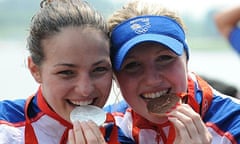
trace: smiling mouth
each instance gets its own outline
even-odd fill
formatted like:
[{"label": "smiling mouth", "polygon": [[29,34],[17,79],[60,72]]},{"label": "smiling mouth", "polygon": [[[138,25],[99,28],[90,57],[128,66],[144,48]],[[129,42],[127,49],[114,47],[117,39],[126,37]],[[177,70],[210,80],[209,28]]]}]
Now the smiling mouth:
[{"label": "smiling mouth", "polygon": [[170,89],[168,89],[166,90],[161,91],[150,93],[145,93],[141,95],[142,98],[146,100],[158,98],[165,94],[169,93]]},{"label": "smiling mouth", "polygon": [[93,105],[95,100],[96,99],[92,99],[88,100],[67,100],[69,104],[76,106],[80,106]]}]

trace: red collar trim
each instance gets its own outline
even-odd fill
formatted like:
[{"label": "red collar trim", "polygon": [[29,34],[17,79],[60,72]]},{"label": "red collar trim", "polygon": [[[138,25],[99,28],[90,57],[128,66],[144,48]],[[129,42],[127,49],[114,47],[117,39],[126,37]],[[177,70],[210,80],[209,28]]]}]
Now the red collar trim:
[{"label": "red collar trim", "polygon": [[40,109],[49,116],[56,120],[57,120],[63,125],[69,128],[72,128],[72,124],[61,117],[55,112],[51,109],[44,98],[42,94],[41,85],[38,90],[37,97],[37,102]]},{"label": "red collar trim", "polygon": [[202,94],[202,99],[201,104],[198,104],[198,103],[195,98],[195,82],[189,76],[188,81],[188,103],[195,111],[201,115],[201,117],[204,117],[205,114],[211,104],[212,100],[213,94],[212,90],[208,84],[208,83],[198,76],[199,75],[194,74],[194,75],[196,78],[199,85],[198,85]]},{"label": "red collar trim", "polygon": [[[161,138],[163,142],[167,144],[172,143],[173,143],[175,137],[175,133],[174,126],[168,121],[162,124],[156,124],[149,121],[144,118],[136,113],[131,109],[129,110],[131,111],[133,118],[133,128],[132,133],[133,137],[137,144],[138,142],[139,144],[139,133],[141,129],[151,129],[157,132],[156,140],[158,143]],[[163,130],[164,127],[168,127],[170,128],[168,134],[168,136],[166,136]]]},{"label": "red collar trim", "polygon": [[[37,97],[37,102],[40,109],[45,113],[51,117],[57,120],[67,127],[67,128],[64,133],[61,140],[61,144],[63,144],[67,143],[68,130],[72,128],[72,124],[67,121],[63,119],[53,111],[51,109],[46,102],[42,94],[41,87],[41,85],[38,90]],[[25,116],[26,120],[25,135],[25,143],[28,144],[38,144],[37,138],[35,134],[34,130],[31,124],[31,121],[28,116],[27,110],[30,103],[33,97],[34,96],[32,96],[28,98],[25,105]],[[109,113],[107,115],[106,123],[114,123],[114,125],[111,134],[109,138],[109,144],[118,144],[118,129],[116,125],[114,117]],[[105,128],[99,128],[105,137]]]},{"label": "red collar trim", "polygon": [[[139,144],[139,133],[140,129],[151,129],[155,130],[155,131],[160,134],[156,138],[158,142],[160,138],[160,136],[164,143],[173,143],[175,138],[175,132],[174,127],[170,122],[166,122],[166,123],[160,125],[152,123],[142,117],[136,113],[131,109],[129,110],[132,114],[133,118],[133,126],[132,133],[133,137],[137,144],[138,142]],[[199,76],[195,75],[194,75],[196,78],[199,85],[200,89],[202,92],[202,101],[199,105],[195,98],[195,83],[189,76],[188,81],[188,101],[187,103],[198,113],[203,117],[210,105],[212,100],[213,94],[211,89],[209,85],[202,79]],[[165,126],[170,126],[168,137],[165,135],[162,129],[163,127],[167,127]]]}]

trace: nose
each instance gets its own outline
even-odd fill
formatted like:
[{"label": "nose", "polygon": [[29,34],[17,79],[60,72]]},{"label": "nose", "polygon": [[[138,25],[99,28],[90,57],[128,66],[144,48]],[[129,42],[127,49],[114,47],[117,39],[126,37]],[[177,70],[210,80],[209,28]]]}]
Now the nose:
[{"label": "nose", "polygon": [[86,75],[81,75],[81,77],[79,77],[77,81],[75,90],[80,96],[84,96],[86,97],[92,95],[90,94],[94,91],[93,80],[88,76],[90,75],[84,74]]},{"label": "nose", "polygon": [[154,66],[150,66],[145,69],[144,78],[145,83],[150,86],[158,85],[162,82],[161,71],[154,67]]}]

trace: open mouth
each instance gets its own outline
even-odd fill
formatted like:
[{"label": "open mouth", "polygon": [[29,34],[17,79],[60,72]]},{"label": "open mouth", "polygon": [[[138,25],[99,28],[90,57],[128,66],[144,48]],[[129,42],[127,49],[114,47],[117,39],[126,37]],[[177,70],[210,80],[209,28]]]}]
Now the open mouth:
[{"label": "open mouth", "polygon": [[95,97],[95,99],[81,100],[67,100],[68,103],[75,106],[80,106],[93,105],[96,99]]},{"label": "open mouth", "polygon": [[156,92],[150,93],[145,93],[141,95],[142,98],[146,100],[158,98],[165,94],[169,93],[170,89],[166,89],[166,90]]}]

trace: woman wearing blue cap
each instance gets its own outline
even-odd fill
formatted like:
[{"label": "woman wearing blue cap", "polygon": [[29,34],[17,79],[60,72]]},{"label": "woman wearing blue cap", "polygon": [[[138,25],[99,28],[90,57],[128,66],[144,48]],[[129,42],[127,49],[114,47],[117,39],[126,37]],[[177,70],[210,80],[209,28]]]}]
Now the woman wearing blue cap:
[{"label": "woman wearing blue cap", "polygon": [[[195,73],[189,72],[188,68],[189,54],[189,48],[186,39],[183,23],[179,16],[155,3],[140,1],[132,1],[116,12],[109,18],[111,43],[111,57],[116,80],[120,88],[122,94],[127,103],[120,103],[118,108],[110,106],[105,108],[112,112],[117,111],[116,120],[118,125],[122,130],[125,136],[140,144],[153,144],[158,143],[165,144],[169,144],[173,143],[178,144],[194,143],[203,144],[235,144],[240,143],[240,105],[238,100],[231,97],[225,96],[216,91]],[[170,108],[163,112],[163,105],[169,106],[172,102],[176,102]],[[160,104],[163,100],[167,100],[164,104]],[[172,97],[173,93],[177,95]]]}]

